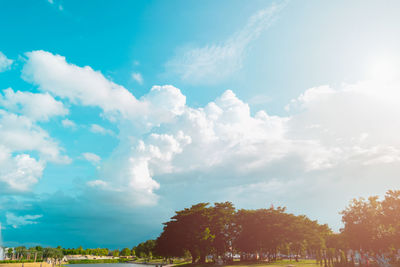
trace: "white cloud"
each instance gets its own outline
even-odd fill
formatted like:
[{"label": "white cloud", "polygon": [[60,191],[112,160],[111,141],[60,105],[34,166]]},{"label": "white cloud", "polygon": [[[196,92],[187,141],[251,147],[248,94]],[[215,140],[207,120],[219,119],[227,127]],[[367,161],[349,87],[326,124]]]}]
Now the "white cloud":
[{"label": "white cloud", "polygon": [[55,116],[63,116],[68,114],[68,109],[65,108],[62,102],[55,100],[52,96],[47,93],[36,93],[16,91],[10,88],[4,90],[0,96],[0,191],[3,193],[26,192],[30,191],[35,184],[37,184],[42,176],[47,161],[59,163],[69,163],[70,159],[66,156],[62,154],[62,150],[56,141],[52,139],[46,131],[38,125],[38,122],[45,122]]},{"label": "white cloud", "polygon": [[[187,105],[185,96],[176,88],[170,85],[153,87],[150,92],[138,100],[126,89],[107,80],[104,76],[88,67],[81,68],[66,62],[64,58],[44,52],[32,52],[24,69],[26,75],[43,90],[68,99],[74,103],[100,107],[110,120],[118,129],[119,144],[110,157],[102,160],[98,179],[87,184],[92,193],[104,194],[108,198],[117,197],[116,193],[126,196],[126,203],[147,205],[156,203],[158,198],[156,191],[170,177],[194,177],[199,173],[204,173],[204,183],[225,179],[248,191],[258,186],[265,192],[269,187],[278,188],[279,184],[295,185],[292,190],[301,189],[301,183],[308,186],[300,190],[321,190],[323,182],[333,185],[338,178],[343,188],[354,188],[356,183],[363,189],[368,186],[353,176],[365,177],[369,181],[373,181],[373,173],[379,170],[386,175],[387,186],[394,185],[400,166],[400,144],[398,140],[400,129],[394,122],[400,113],[399,102],[399,81],[382,82],[367,81],[334,88],[327,86],[311,88],[288,104],[288,116],[271,116],[266,111],[250,112],[250,106],[229,90],[213,101],[202,107],[194,108]],[[106,97],[96,96],[95,90],[98,86],[100,93]],[[96,132],[103,132],[101,125]],[[94,88],[91,82],[98,85]]]},{"label": "white cloud", "polygon": [[64,107],[63,103],[54,99],[52,96],[47,93],[40,94],[40,93],[23,92],[19,91],[14,91],[10,88],[3,90],[3,95],[0,94],[0,106],[9,111],[23,115],[29,118],[33,121],[48,121],[51,117],[56,116],[63,116],[68,114],[68,109]]},{"label": "white cloud", "polygon": [[84,152],[86,153],[82,153],[82,155],[86,160],[95,165],[99,164],[101,160],[101,157],[96,154],[88,152]]},{"label": "white cloud", "polygon": [[[122,121],[129,122],[129,128],[135,127],[136,130],[141,132],[146,131],[154,126],[169,120],[184,106],[186,97],[181,94],[180,90],[170,85],[160,86],[154,86],[149,94],[140,100],[136,99],[127,89],[108,80],[99,72],[95,71],[89,67],[81,67],[67,63],[64,57],[43,51],[33,51],[26,54],[28,59],[23,69],[23,75],[24,79],[38,85],[40,89],[61,98],[67,99],[73,103],[85,106],[96,106],[102,109],[106,118],[113,122]],[[163,97],[162,101],[158,101],[155,97]],[[177,101],[173,100],[177,97]]]},{"label": "white cloud", "polygon": [[137,72],[133,72],[135,73],[132,73],[132,79],[133,79],[140,84],[143,84],[143,78],[141,74],[142,73]]},{"label": "white cloud", "polygon": [[56,96],[70,100],[73,104],[80,104],[86,106],[99,106],[104,110],[105,114],[111,117],[116,113],[125,117],[129,117],[140,109],[139,102],[127,89],[108,80],[99,72],[94,71],[90,66],[80,67],[67,63],[64,57],[43,51],[26,52],[28,59],[23,69],[23,78],[38,85],[40,90],[49,92]]},{"label": "white cloud", "polygon": [[28,215],[20,216],[13,214],[15,213],[7,212],[6,215],[6,220],[7,224],[12,226],[14,228],[19,228],[17,227],[28,225],[35,224],[39,223],[36,221],[44,216],[42,215]]},{"label": "white cloud", "polygon": [[64,119],[63,121],[62,119],[62,123],[63,127],[68,128],[76,129],[75,128],[77,127],[76,123],[71,120],[68,119]]},{"label": "white cloud", "polygon": [[21,192],[29,191],[32,186],[37,183],[42,175],[45,165],[44,161],[39,161],[33,158],[26,154],[19,154],[13,157],[9,150],[3,146],[0,146],[0,183],[1,187],[0,192],[4,193]]},{"label": "white cloud", "polygon": [[9,59],[0,51],[0,72],[3,72],[9,69],[10,69],[11,66],[13,62],[13,60]]},{"label": "white cloud", "polygon": [[[49,135],[49,134],[28,117],[7,112],[7,111],[0,109],[0,189],[3,193],[22,192],[30,191],[33,185],[37,184],[41,177],[47,161],[59,163],[69,163],[70,159],[66,156],[62,154],[62,150],[57,143]],[[37,155],[34,157],[28,153],[33,153]]]},{"label": "white cloud", "polygon": [[178,75],[184,82],[195,84],[204,84],[217,82],[227,78],[241,68],[247,50],[250,44],[258,38],[263,31],[271,25],[274,20],[276,15],[283,5],[278,5],[274,4],[267,8],[259,11],[250,17],[246,25],[240,30],[233,34],[230,38],[219,44],[211,44],[201,47],[184,49],[166,63],[166,72]]},{"label": "white cloud", "polygon": [[47,132],[32,122],[29,118],[10,113],[0,109],[0,144],[8,148],[13,152],[32,151],[37,151],[43,159],[55,162],[67,162],[70,160],[66,157],[61,155],[61,149],[55,141],[49,136]]},{"label": "white cloud", "polygon": [[113,131],[109,129],[105,129],[105,128],[97,124],[92,124],[90,127],[90,131],[97,134],[106,135],[111,135],[111,136],[115,135]]},{"label": "white cloud", "polygon": [[104,181],[100,180],[91,180],[93,181],[88,181],[87,184],[88,186],[93,187],[106,187],[107,185],[108,184]]}]

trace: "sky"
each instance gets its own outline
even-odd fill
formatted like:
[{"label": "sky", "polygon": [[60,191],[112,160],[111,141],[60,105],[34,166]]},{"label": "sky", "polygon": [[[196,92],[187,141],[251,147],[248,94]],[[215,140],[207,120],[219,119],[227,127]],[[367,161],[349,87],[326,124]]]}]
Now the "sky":
[{"label": "sky", "polygon": [[0,2],[0,222],[4,245],[124,248],[158,236],[164,223],[178,210],[200,202],[233,202],[237,208],[252,209],[286,205],[288,212],[306,215],[338,231],[342,225],[340,213],[353,198],[385,195],[388,189],[399,189],[400,153],[400,123],[400,70],[400,1],[340,1],[192,0],[150,1],[6,0]]}]

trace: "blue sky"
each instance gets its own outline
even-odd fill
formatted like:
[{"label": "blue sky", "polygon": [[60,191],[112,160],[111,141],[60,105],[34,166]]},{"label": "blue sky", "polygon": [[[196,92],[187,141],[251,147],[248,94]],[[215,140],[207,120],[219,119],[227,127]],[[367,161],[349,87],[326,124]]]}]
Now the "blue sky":
[{"label": "blue sky", "polygon": [[383,194],[386,190],[399,188],[400,153],[399,128],[395,123],[399,114],[399,7],[398,1],[161,1],[17,1],[0,1],[0,164],[0,219],[5,245],[50,245],[122,248],[158,236],[163,223],[177,210],[198,202],[232,201],[238,208],[263,208],[272,204],[287,206],[290,212],[307,215],[338,230],[341,226],[339,213],[353,197]]}]

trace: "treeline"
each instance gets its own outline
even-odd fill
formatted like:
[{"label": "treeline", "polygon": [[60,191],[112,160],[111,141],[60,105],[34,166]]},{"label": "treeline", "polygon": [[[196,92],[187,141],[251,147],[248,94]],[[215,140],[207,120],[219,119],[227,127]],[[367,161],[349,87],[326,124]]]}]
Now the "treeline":
[{"label": "treeline", "polygon": [[28,248],[24,246],[20,246],[13,248],[8,248],[5,252],[8,259],[7,262],[29,262],[42,261],[48,259],[53,259],[60,260],[66,255],[82,255],[101,256],[124,257],[136,257],[149,259],[153,258],[154,249],[155,245],[155,240],[149,240],[139,244],[131,249],[129,248],[124,248],[120,250],[117,249],[111,250],[107,248],[87,248],[85,249],[81,246],[77,248],[63,248],[59,246],[55,248],[49,247],[43,248],[45,247],[37,246]]},{"label": "treeline", "polygon": [[63,254],[66,255],[82,255],[103,256],[111,256],[115,257],[124,256],[135,256],[135,249],[126,248],[119,250],[117,249],[111,250],[107,248],[90,248],[84,249],[81,247],[77,247],[79,248],[72,248],[62,249]]},{"label": "treeline", "polygon": [[59,246],[55,248],[49,247],[44,248],[40,246],[38,246],[27,248],[23,246],[13,248],[9,248],[5,251],[8,261],[26,262],[30,262],[41,261],[48,259],[53,259],[60,260],[66,255],[81,255],[104,256],[111,256],[115,257],[124,256],[135,256],[135,251],[133,247],[133,249],[125,248],[121,250],[116,249],[114,250],[110,250],[106,248],[84,249],[82,247],[74,248],[63,248]]},{"label": "treeline", "polygon": [[57,259],[59,260],[63,258],[64,253],[62,247],[53,248],[49,247],[45,248],[38,246],[27,248],[24,246],[19,246],[14,248],[8,248],[5,253],[10,262],[16,261],[23,262],[31,262],[42,261],[49,258],[53,259]]},{"label": "treeline", "polygon": [[275,208],[251,210],[242,209],[237,211],[231,202],[215,203],[213,207],[206,203],[201,203],[177,212],[169,222],[164,223],[163,231],[156,241],[155,253],[166,258],[175,257],[181,257],[189,252],[193,263],[204,263],[207,255],[213,255],[214,260],[218,258],[227,261],[232,261],[235,254],[240,254],[241,260],[257,260],[255,259],[274,261],[279,255],[283,254],[289,257],[293,256],[295,260],[302,255],[308,254],[317,257],[325,244],[325,240],[332,232],[327,225],[321,225],[305,216],[298,216],[288,213],[281,207]]},{"label": "treeline", "polygon": [[352,200],[349,204],[341,213],[344,226],[339,233],[333,233],[326,224],[322,225],[302,215],[298,216],[288,213],[281,207],[275,208],[251,210],[236,210],[231,202],[215,203],[213,207],[206,203],[201,203],[177,212],[169,222],[164,223],[163,231],[157,239],[153,253],[166,258],[181,257],[190,254],[193,263],[204,263],[207,256],[211,256],[215,260],[232,261],[234,255],[240,255],[240,260],[264,260],[273,261],[279,258],[296,258],[307,256],[315,259],[323,266],[343,266],[400,265],[400,191],[389,190],[381,201],[376,195],[367,199],[361,198]]},{"label": "treeline", "polygon": [[296,260],[300,257],[315,258],[322,266],[369,266],[374,264],[385,265],[400,265],[400,191],[388,191],[382,200],[376,197],[354,199],[341,213],[344,226],[339,233],[333,233],[326,223],[322,225],[302,215],[297,216],[286,212],[285,208],[279,207],[271,207],[267,209],[248,210],[244,209],[237,210],[232,203],[228,202],[214,204],[200,203],[179,211],[164,225],[163,231],[157,239],[143,242],[132,248],[125,248],[121,250],[110,250],[106,248],[87,249],[79,248],[67,249],[59,247],[55,248],[43,248],[39,246],[30,248],[18,247],[5,251],[9,259],[23,261],[39,261],[47,258],[60,259],[65,255],[84,255],[126,257],[136,257],[144,259],[161,258],[169,259],[178,257],[183,258],[191,257],[193,263],[205,263],[206,257],[227,262],[232,261],[235,256],[239,255],[241,260],[246,261],[253,260],[274,261],[281,257]]},{"label": "treeline", "polygon": [[341,212],[344,226],[337,238],[337,247],[342,250],[350,250],[359,255],[359,260],[360,264],[367,264],[371,257],[381,265],[394,264],[399,265],[400,261],[400,191],[395,191],[389,190],[382,201],[376,195],[367,199],[361,198],[353,200],[345,210]]}]

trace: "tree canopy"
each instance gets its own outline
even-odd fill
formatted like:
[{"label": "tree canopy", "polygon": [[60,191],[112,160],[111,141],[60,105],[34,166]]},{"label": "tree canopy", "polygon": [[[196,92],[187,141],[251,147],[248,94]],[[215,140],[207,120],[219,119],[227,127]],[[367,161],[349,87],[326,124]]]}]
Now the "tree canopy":
[{"label": "tree canopy", "polygon": [[211,254],[217,257],[221,257],[225,260],[232,259],[233,253],[240,253],[243,258],[255,257],[272,259],[276,258],[278,251],[283,248],[289,249],[297,255],[299,255],[307,250],[314,252],[324,246],[324,237],[332,232],[327,225],[321,225],[305,216],[297,216],[285,212],[285,208],[275,208],[251,210],[236,210],[231,202],[224,203],[215,203],[213,207],[206,203],[201,203],[177,212],[169,222],[164,223],[163,231],[157,240],[155,249],[157,254],[166,257],[182,256],[187,250],[190,254],[193,262],[203,263],[206,256]]}]

